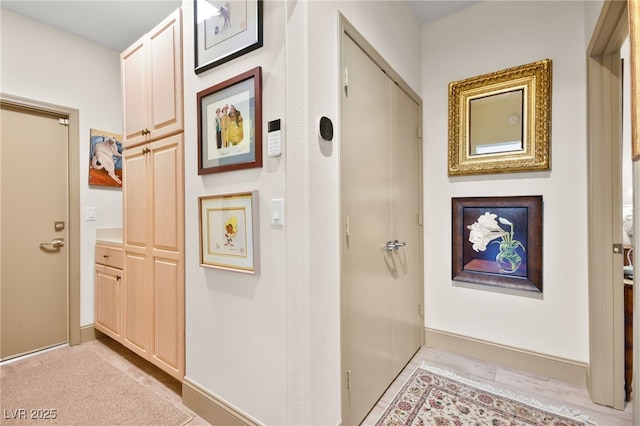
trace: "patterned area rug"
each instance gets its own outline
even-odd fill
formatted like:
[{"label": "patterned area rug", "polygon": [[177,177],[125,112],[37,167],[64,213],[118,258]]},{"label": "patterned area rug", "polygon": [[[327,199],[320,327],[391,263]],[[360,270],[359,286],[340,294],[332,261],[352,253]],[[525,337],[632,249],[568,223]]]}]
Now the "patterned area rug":
[{"label": "patterned area rug", "polygon": [[594,425],[586,417],[581,418],[565,409],[546,409],[534,401],[526,401],[511,395],[502,395],[496,390],[488,390],[483,386],[440,370],[433,371],[424,366],[416,369],[377,422],[375,426],[410,426],[425,426],[429,425],[444,426],[478,425],[509,426],[528,426],[532,425],[545,426],[575,426]]}]

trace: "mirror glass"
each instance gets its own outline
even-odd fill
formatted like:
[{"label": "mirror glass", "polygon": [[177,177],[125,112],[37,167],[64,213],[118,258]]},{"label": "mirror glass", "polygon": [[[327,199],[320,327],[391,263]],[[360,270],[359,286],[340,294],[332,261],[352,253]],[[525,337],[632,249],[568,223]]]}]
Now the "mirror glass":
[{"label": "mirror glass", "polygon": [[469,156],[505,152],[521,151],[523,147],[523,112],[524,90],[521,89],[479,97],[469,100]]}]

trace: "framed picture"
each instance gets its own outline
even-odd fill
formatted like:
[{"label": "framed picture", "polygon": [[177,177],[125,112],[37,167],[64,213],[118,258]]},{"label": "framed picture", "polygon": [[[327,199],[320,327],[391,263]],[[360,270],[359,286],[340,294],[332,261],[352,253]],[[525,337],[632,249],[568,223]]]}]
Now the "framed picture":
[{"label": "framed picture", "polygon": [[114,187],[122,187],[122,135],[95,129],[90,129],[90,136],[89,165],[89,184]]},{"label": "framed picture", "polygon": [[254,274],[258,274],[258,236],[259,232],[258,211],[258,190],[251,192],[205,196],[199,197],[200,247],[200,266]]},{"label": "framed picture", "polygon": [[452,198],[452,280],[542,293],[542,196],[517,196],[515,197],[484,197]]},{"label": "framed picture", "polygon": [[263,0],[194,0],[195,54],[195,74],[200,73],[259,48],[263,46]]},{"label": "framed picture", "polygon": [[540,61],[458,81],[449,83],[449,135],[448,172],[450,176],[550,170],[551,91],[552,63],[549,58]]},{"label": "framed picture", "polygon": [[198,175],[250,168],[262,167],[262,153],[261,68],[258,67],[216,85],[197,94],[198,124]]}]

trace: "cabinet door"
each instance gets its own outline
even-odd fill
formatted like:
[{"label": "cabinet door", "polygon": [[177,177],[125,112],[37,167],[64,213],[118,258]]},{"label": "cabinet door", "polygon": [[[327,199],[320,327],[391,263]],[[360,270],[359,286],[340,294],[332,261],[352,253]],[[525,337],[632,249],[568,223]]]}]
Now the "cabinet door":
[{"label": "cabinet door", "polygon": [[121,79],[123,102],[123,125],[124,133],[122,142],[124,147],[132,146],[138,144],[143,143],[146,139],[148,100],[147,65],[147,58],[145,46],[143,38],[130,47],[121,54]]},{"label": "cabinet door", "polygon": [[144,252],[148,244],[149,237],[148,210],[150,195],[147,175],[151,158],[148,154],[148,148],[146,145],[141,147],[126,149],[123,154],[123,201],[124,239],[125,249],[130,250],[135,249],[139,252]]},{"label": "cabinet door", "polygon": [[181,10],[179,9],[121,54],[121,77],[122,81],[124,136],[123,146],[129,147],[157,139],[183,130],[183,96]]},{"label": "cabinet door", "polygon": [[122,270],[121,270],[97,264],[95,266],[95,328],[112,338],[119,341],[121,332],[121,298]]},{"label": "cabinet door", "polygon": [[149,35],[147,46],[150,72],[148,74],[149,99],[148,120],[149,138],[154,140],[179,131],[183,130],[183,92],[181,10],[178,9],[154,29]]},{"label": "cabinet door", "polygon": [[125,284],[123,299],[124,308],[123,321],[124,326],[122,344],[148,360],[151,335],[151,281],[149,246],[148,240],[150,235],[149,208],[151,197],[148,176],[151,160],[148,149],[148,145],[127,149],[123,152],[123,187],[125,270],[130,278]]},{"label": "cabinet door", "polygon": [[152,233],[154,250],[162,252],[182,252],[183,240],[183,191],[183,134],[178,134],[150,144],[150,157],[152,166],[150,172],[150,188],[153,193],[153,206],[149,213],[153,219]]},{"label": "cabinet door", "polygon": [[131,350],[144,358],[149,360],[152,321],[151,312],[151,298],[149,262],[147,254],[133,251],[125,251],[125,271],[130,279],[124,282],[124,326],[122,343]]},{"label": "cabinet door", "polygon": [[184,231],[183,144],[183,134],[178,134],[151,144],[151,185],[153,194],[152,219],[153,224],[152,228],[153,288],[153,314],[154,328],[151,361],[168,373],[180,380],[184,375]]}]

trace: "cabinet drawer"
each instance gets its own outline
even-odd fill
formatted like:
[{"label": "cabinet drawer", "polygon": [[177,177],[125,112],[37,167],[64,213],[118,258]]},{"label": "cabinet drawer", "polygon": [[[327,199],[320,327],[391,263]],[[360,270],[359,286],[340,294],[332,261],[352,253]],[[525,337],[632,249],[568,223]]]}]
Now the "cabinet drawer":
[{"label": "cabinet drawer", "polygon": [[119,248],[104,246],[96,245],[95,250],[95,261],[96,263],[108,266],[119,269],[123,269],[124,261],[124,257],[123,250]]}]

